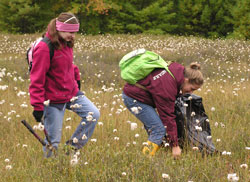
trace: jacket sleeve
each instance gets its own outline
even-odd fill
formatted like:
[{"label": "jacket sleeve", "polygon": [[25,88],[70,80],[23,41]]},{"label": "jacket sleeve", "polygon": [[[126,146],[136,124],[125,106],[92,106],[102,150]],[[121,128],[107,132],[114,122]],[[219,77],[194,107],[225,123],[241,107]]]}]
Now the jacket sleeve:
[{"label": "jacket sleeve", "polygon": [[[163,124],[166,128],[167,135],[170,141],[170,145],[173,146],[178,146],[178,142],[177,127],[175,119],[174,111],[175,101],[170,98],[163,98],[157,97],[159,98],[155,99],[156,107]],[[160,99],[161,101],[158,100]],[[165,105],[164,103],[165,101]]]},{"label": "jacket sleeve", "polygon": [[48,46],[44,42],[40,42],[36,47],[33,53],[32,70],[31,68],[30,77],[30,87],[29,85],[30,101],[31,104],[34,108],[34,110],[40,111],[44,110],[44,107],[43,103],[45,100],[45,91],[46,73],[48,72],[50,65],[50,55]]},{"label": "jacket sleeve", "polygon": [[177,127],[175,119],[176,117],[174,113],[175,107],[175,101],[177,93],[177,86],[174,80],[170,81],[165,79],[160,80],[159,78],[159,81],[155,87],[153,88],[158,89],[152,92],[158,92],[155,94],[153,94],[154,100],[158,113],[163,124],[165,126],[168,138],[170,141],[170,145],[173,146],[178,146],[178,142]]},{"label": "jacket sleeve", "polygon": [[78,81],[80,80],[80,73],[79,68],[75,65],[73,63],[74,71],[75,80]]}]

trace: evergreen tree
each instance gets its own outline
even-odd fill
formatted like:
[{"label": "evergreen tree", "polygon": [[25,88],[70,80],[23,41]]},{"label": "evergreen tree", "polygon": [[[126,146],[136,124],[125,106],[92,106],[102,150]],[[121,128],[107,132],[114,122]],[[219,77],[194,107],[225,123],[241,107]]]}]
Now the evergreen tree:
[{"label": "evergreen tree", "polygon": [[174,32],[175,28],[177,27],[175,23],[174,19],[176,15],[173,10],[174,8],[174,3],[171,1],[162,0],[152,1],[135,1],[117,1],[116,8],[111,10],[111,16],[109,16],[109,28],[114,30],[114,28],[118,29],[119,33],[130,33],[134,34],[139,33],[148,33],[159,34],[170,33]]},{"label": "evergreen tree", "polygon": [[80,23],[80,32],[88,34],[109,33],[130,33],[135,34],[140,33],[163,34],[194,35],[212,38],[229,36],[241,38],[249,39],[250,25],[250,15],[249,10],[250,4],[250,0],[159,0],[71,0],[1,0],[0,3],[0,31],[15,33],[31,33],[44,31],[51,19],[57,16],[62,12],[70,11],[78,16]]},{"label": "evergreen tree", "polygon": [[0,0],[0,13],[5,16],[0,16],[0,27],[1,31],[7,31],[13,33],[29,33],[40,32],[45,30],[50,20],[55,17],[60,13],[67,10],[68,7],[70,7],[66,0]]},{"label": "evergreen tree", "polygon": [[164,34],[165,33],[174,33],[175,29],[177,26],[174,21],[176,14],[177,13],[173,12],[174,4],[172,1],[160,0],[159,0],[146,7],[140,11],[136,14],[135,13],[135,18],[137,18],[137,23],[142,26],[143,32],[148,33]]},{"label": "evergreen tree", "polygon": [[178,2],[178,18],[177,16],[178,24],[178,29],[177,33],[183,35],[199,35],[199,31],[201,31],[201,22],[200,20],[203,8],[204,8],[204,4],[206,0],[183,0]]},{"label": "evergreen tree", "polygon": [[207,2],[206,2],[201,15],[201,23],[202,29],[199,31],[206,37],[213,37],[215,38],[224,36],[224,37],[229,33],[227,32],[232,32],[233,28],[232,29],[233,25],[230,22],[226,21],[226,18],[231,16],[228,10],[228,6],[229,6],[234,2],[231,0],[230,1],[224,0],[211,0]]},{"label": "evergreen tree", "polygon": [[233,33],[229,36],[233,37],[246,39],[250,39],[250,1],[248,0],[238,0],[235,6],[231,8],[232,19],[228,19],[233,25]]},{"label": "evergreen tree", "polygon": [[28,33],[35,32],[41,28],[39,25],[40,25],[39,18],[40,12],[39,14],[40,9],[38,5],[30,0],[1,0],[0,5],[0,14],[3,16],[0,16],[0,27],[1,31],[6,31],[14,33]]},{"label": "evergreen tree", "polygon": [[107,16],[112,3],[108,0],[75,0],[71,2],[71,8],[69,11],[75,14],[78,18],[80,22],[80,31],[81,33],[92,34],[105,33],[107,28]]}]

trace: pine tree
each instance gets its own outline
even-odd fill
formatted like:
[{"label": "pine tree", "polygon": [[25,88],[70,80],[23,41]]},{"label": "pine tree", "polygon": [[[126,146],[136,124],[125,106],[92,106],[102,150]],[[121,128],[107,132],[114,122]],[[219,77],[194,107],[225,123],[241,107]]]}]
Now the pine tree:
[{"label": "pine tree", "polygon": [[14,33],[30,33],[40,29],[39,24],[37,21],[39,18],[39,13],[40,9],[38,5],[30,0],[1,0],[0,5],[0,14],[2,14],[2,16],[0,16],[0,27],[1,31],[8,31]]},{"label": "pine tree", "polygon": [[231,13],[233,18],[232,19],[228,19],[228,21],[232,22],[233,26],[233,33],[229,36],[232,37],[246,39],[250,39],[250,1],[248,0],[238,0],[235,6],[233,8],[232,6]]},{"label": "pine tree", "polygon": [[199,35],[199,33],[201,26],[200,17],[202,13],[203,7],[204,9],[203,2],[206,0],[183,0],[178,2],[178,15],[177,19],[178,23],[178,33],[182,35]]}]

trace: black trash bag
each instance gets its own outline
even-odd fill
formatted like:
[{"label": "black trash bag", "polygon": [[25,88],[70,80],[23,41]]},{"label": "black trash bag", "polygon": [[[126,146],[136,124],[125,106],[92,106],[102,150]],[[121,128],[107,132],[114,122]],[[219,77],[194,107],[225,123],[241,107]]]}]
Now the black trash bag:
[{"label": "black trash bag", "polygon": [[211,134],[211,130],[209,122],[208,117],[205,112],[202,102],[202,98],[199,96],[192,94],[186,94],[177,98],[175,104],[175,110],[177,127],[178,135],[178,139],[180,147],[183,148],[185,144],[186,140],[191,147],[198,147],[199,151],[203,153],[212,154],[216,152],[217,154],[217,151],[212,141]]}]

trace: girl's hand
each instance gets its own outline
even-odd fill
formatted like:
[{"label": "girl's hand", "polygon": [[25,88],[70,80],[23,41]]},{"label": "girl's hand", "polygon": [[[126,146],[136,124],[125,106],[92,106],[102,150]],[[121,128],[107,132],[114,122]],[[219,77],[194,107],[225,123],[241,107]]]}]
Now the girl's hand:
[{"label": "girl's hand", "polygon": [[172,154],[174,158],[176,158],[180,157],[181,154],[181,150],[179,146],[176,146],[172,148]]}]

